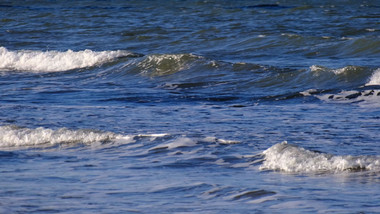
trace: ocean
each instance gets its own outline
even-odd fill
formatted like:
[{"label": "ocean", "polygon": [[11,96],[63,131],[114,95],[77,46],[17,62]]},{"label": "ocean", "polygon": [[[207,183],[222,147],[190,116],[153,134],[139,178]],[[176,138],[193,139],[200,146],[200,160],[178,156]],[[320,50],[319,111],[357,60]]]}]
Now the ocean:
[{"label": "ocean", "polygon": [[233,1],[211,0],[124,1],[120,0],[46,1],[2,0],[0,4],[0,213],[311,213],[380,213],[380,1],[355,0],[329,1],[239,0]]}]

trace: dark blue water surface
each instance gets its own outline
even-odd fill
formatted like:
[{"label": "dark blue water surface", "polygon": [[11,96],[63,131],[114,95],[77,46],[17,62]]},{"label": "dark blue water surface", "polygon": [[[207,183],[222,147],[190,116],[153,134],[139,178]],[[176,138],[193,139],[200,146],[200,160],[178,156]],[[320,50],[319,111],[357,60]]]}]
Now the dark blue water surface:
[{"label": "dark blue water surface", "polygon": [[375,213],[380,211],[380,21],[380,1],[191,1],[0,1],[0,213],[317,213]]}]

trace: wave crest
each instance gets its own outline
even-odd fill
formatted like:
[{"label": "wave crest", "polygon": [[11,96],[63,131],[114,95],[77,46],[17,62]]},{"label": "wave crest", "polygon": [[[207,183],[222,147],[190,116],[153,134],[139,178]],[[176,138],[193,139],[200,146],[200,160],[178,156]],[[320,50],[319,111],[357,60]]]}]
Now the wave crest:
[{"label": "wave crest", "polygon": [[377,69],[376,69],[370,78],[369,82],[366,84],[367,86],[372,85],[380,85],[380,68],[379,68]]},{"label": "wave crest", "polygon": [[79,143],[86,144],[90,144],[96,142],[103,142],[115,140],[124,138],[123,136],[110,132],[99,132],[88,130],[70,130],[66,128],[61,128],[57,130],[54,130],[40,127],[40,128],[33,129],[16,127],[17,126],[0,126],[0,147],[36,146],[52,146],[62,144],[75,144]]},{"label": "wave crest", "polygon": [[201,59],[202,57],[191,54],[155,54],[146,56],[144,60],[140,61],[137,65],[142,71],[142,73],[146,73],[152,76],[159,76],[172,74],[180,71],[185,70],[190,68],[192,63],[198,59]]},{"label": "wave crest", "polygon": [[369,170],[374,171],[380,171],[380,157],[376,156],[337,156],[329,154],[315,152],[290,144],[285,141],[269,148],[263,152],[265,156],[263,164],[260,167],[261,170],[276,170],[285,172],[298,173],[298,172],[305,173],[336,172]]},{"label": "wave crest", "polygon": [[101,51],[99,52],[90,50],[76,51],[68,50],[64,52],[54,51],[36,51],[30,50],[10,51],[4,47],[0,47],[0,71],[10,71],[14,70],[21,71],[44,72],[52,72],[65,71],[75,69],[91,67],[113,61],[117,58],[134,55],[130,52],[121,50],[113,51]]},{"label": "wave crest", "polygon": [[367,69],[364,67],[359,66],[355,66],[351,65],[340,68],[338,68],[334,69],[318,65],[313,65],[308,68],[316,75],[322,75],[318,72],[327,72],[332,73],[336,75],[350,75],[354,77],[356,76],[354,75],[358,75],[358,76],[366,73],[368,69]]}]

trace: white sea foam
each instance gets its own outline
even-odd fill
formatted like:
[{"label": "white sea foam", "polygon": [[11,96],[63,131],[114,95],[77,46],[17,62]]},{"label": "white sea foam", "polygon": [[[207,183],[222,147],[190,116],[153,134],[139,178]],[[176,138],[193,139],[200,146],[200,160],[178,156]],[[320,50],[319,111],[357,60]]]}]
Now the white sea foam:
[{"label": "white sea foam", "polygon": [[29,146],[51,146],[59,144],[67,144],[74,143],[90,144],[96,142],[102,142],[114,140],[130,140],[125,136],[124,136],[109,132],[99,132],[87,130],[70,130],[66,128],[62,128],[57,130],[49,129],[40,127],[35,129],[23,128],[12,126],[0,126],[0,147],[6,147]]},{"label": "white sea foam", "polygon": [[380,68],[379,68],[375,70],[372,75],[368,83],[366,84],[367,86],[372,85],[380,85]]},{"label": "white sea foam", "polygon": [[342,103],[340,104],[349,103],[356,104],[362,107],[367,107],[376,108],[380,107],[380,90],[372,89],[374,90],[358,90],[342,91],[336,94],[330,94],[316,95],[317,98],[323,101],[331,103]]},{"label": "white sea foam", "polygon": [[315,152],[290,144],[283,142],[269,148],[263,152],[265,156],[263,164],[259,168],[263,170],[275,170],[294,173],[295,172],[307,173],[334,172],[332,173],[347,171],[367,170],[376,171],[380,170],[380,156],[337,156],[329,154]]},{"label": "white sea foam", "polygon": [[70,70],[74,69],[85,68],[103,64],[111,61],[117,58],[132,55],[130,52],[120,50],[114,51],[101,51],[99,52],[90,50],[76,51],[68,50],[63,52],[55,51],[42,51],[28,50],[10,51],[4,47],[0,47],[0,71],[10,71],[15,70],[20,71],[43,72],[53,72]]}]

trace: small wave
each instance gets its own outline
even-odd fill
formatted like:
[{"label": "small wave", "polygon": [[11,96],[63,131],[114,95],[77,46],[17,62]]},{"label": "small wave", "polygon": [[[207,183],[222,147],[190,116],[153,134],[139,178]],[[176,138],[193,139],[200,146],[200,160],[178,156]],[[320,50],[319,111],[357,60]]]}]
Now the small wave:
[{"label": "small wave", "polygon": [[332,85],[336,88],[326,88],[325,92],[328,91],[335,91],[335,93],[317,93],[313,89],[300,93],[306,96],[314,95],[319,99],[326,102],[339,103],[359,103],[364,107],[378,107],[380,104],[380,92],[379,88],[380,82],[380,69],[373,70],[373,68],[356,66],[347,66],[342,68],[334,69],[316,65],[312,65],[310,69],[314,76],[321,77],[327,82],[335,79],[338,81]]},{"label": "small wave", "polygon": [[159,76],[172,74],[180,71],[185,70],[190,68],[192,63],[198,59],[201,59],[202,57],[191,54],[152,54],[154,55],[149,55],[145,57],[146,58],[141,61],[136,65],[142,70],[142,73],[146,73],[151,76]]},{"label": "small wave", "polygon": [[[379,49],[380,41],[378,38],[370,37],[356,37],[358,38],[353,38],[344,43],[343,42],[343,46],[339,47],[340,52],[339,55],[342,56],[354,56],[358,57],[365,56],[369,57],[372,56],[378,56],[380,52]],[[366,31],[373,32],[374,29],[366,29]]]},{"label": "small wave", "polygon": [[65,146],[88,145],[96,147],[100,146],[100,148],[107,147],[107,145],[114,146],[129,144],[138,144],[137,147],[142,146],[145,144],[149,147],[149,151],[163,150],[167,151],[180,149],[186,147],[190,148],[204,145],[226,145],[239,143],[238,141],[228,140],[213,137],[195,138],[188,137],[184,135],[179,136],[171,135],[166,133],[150,134],[132,134],[124,135],[111,132],[101,131],[86,129],[70,129],[66,128],[52,129],[40,127],[36,128],[26,128],[13,125],[7,125],[3,126],[0,126],[0,148],[34,147],[37,148],[47,148],[57,146]]},{"label": "small wave", "polygon": [[333,69],[326,67],[318,65],[313,65],[309,67],[312,72],[329,72],[333,73],[337,75],[345,74],[348,75],[352,74],[359,73],[363,72],[365,69],[364,67],[356,66],[346,66],[342,68]]},{"label": "small wave", "polygon": [[362,170],[376,171],[380,170],[380,156],[339,156],[311,151],[304,148],[289,144],[285,141],[269,148],[263,152],[265,157],[263,163],[260,167],[261,170],[273,170],[294,173],[326,173],[330,172],[334,173],[348,171],[364,171]]},{"label": "small wave", "polygon": [[96,142],[103,142],[119,140],[128,138],[128,136],[124,136],[120,135],[110,132],[100,132],[88,130],[70,130],[66,128],[61,128],[57,130],[49,129],[40,127],[35,129],[23,128],[15,126],[0,126],[0,147],[17,147],[44,146],[53,146],[61,144],[90,144]]},{"label": "small wave", "polygon": [[324,89],[333,89],[359,87],[365,86],[372,75],[374,77],[370,80],[376,83],[376,78],[373,68],[369,67],[356,66],[352,65],[339,68],[330,68],[318,65],[313,65],[309,68],[313,77],[325,84]]},{"label": "small wave", "polygon": [[232,196],[232,199],[234,200],[251,199],[249,200],[255,199],[259,199],[259,198],[271,196],[276,194],[277,193],[273,191],[261,190],[255,190],[251,191],[248,191],[242,192]]},{"label": "small wave", "polygon": [[236,144],[241,143],[238,141],[221,139],[213,137],[207,137],[200,139],[186,137],[182,136],[182,137],[175,138],[172,140],[168,142],[166,142],[162,144],[157,145],[150,149],[151,151],[158,150],[162,150],[166,149],[169,150],[186,147],[193,147],[197,145],[202,142],[205,143],[217,144],[222,145]]},{"label": "small wave", "polygon": [[177,148],[186,147],[191,147],[196,145],[197,143],[198,142],[193,139],[185,137],[181,137],[183,138],[178,138],[171,142],[158,145],[152,148],[151,149],[151,150],[155,150],[168,149],[168,150]]},{"label": "small wave", "polygon": [[76,51],[68,50],[64,52],[54,51],[42,51],[28,50],[10,51],[4,47],[0,47],[0,71],[10,71],[15,70],[20,71],[43,72],[56,72],[91,67],[109,62],[121,57],[134,56],[131,52],[121,50],[113,51],[101,51],[99,52],[90,50]]},{"label": "small wave", "polygon": [[133,143],[142,138],[148,138],[152,141],[158,138],[166,137],[169,134],[148,134],[126,135],[117,134],[112,132],[98,131],[94,130],[82,129],[72,130],[67,128],[53,129],[39,127],[34,129],[28,128],[24,128],[12,125],[7,125],[5,126],[0,126],[0,148],[30,147],[43,148],[64,145],[72,146],[81,145],[89,145],[94,146],[106,144],[115,145],[119,145]]}]

